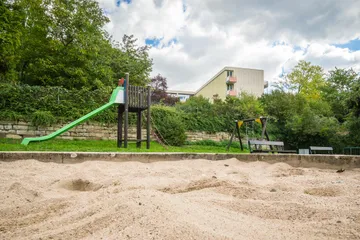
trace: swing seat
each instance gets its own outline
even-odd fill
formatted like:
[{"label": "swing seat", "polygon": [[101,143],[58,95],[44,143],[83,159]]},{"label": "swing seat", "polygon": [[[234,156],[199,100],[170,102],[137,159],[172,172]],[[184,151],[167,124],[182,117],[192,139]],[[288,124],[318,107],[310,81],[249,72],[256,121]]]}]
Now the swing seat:
[{"label": "swing seat", "polygon": [[[297,151],[295,150],[284,150],[284,142],[278,141],[273,141],[255,140],[248,140],[248,144],[250,152],[251,153],[295,153],[296,155]],[[267,148],[263,150],[263,146],[267,146]]]}]

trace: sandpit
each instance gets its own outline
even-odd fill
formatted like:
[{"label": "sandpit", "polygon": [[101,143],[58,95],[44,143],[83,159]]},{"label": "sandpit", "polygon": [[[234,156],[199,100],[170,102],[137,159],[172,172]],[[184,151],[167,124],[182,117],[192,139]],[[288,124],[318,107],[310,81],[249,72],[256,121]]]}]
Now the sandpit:
[{"label": "sandpit", "polygon": [[35,160],[26,160],[11,162],[0,162],[0,239],[360,239],[360,169],[354,169],[339,173],[333,170],[310,168],[295,168],[283,163],[270,164],[263,162],[241,162],[235,159],[222,161],[194,160],[149,163],[92,161],[75,164],[60,164],[39,162]]}]

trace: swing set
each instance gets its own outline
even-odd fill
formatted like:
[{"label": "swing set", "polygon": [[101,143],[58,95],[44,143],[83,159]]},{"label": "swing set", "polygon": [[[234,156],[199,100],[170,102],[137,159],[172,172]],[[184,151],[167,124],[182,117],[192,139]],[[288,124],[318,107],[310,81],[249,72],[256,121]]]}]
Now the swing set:
[{"label": "swing set", "polygon": [[[240,148],[242,151],[244,150],[240,133],[240,129],[245,123],[246,127],[246,137],[248,138],[247,124],[251,122],[252,124],[252,130],[254,133],[254,123],[258,123],[261,124],[262,131],[260,140],[255,139],[247,139],[249,149],[251,153],[265,153],[263,152],[272,153],[296,153],[296,150],[284,150],[284,143],[280,141],[270,141],[269,136],[266,130],[267,123],[268,119],[267,117],[260,117],[258,118],[253,118],[235,121],[235,127],[232,134],[228,145],[226,150],[228,151],[235,135],[237,135],[240,144]],[[269,147],[263,150],[262,146],[267,146]],[[254,146],[254,148],[251,147]]]},{"label": "swing set", "polygon": [[[230,138],[230,140],[226,150],[228,151],[232,143],[234,137],[236,134],[239,140],[241,150],[243,151],[243,146],[240,133],[240,129],[245,123],[246,125],[246,137],[248,137],[247,128],[247,124],[251,122],[252,124],[252,131],[254,128],[254,122],[261,124],[262,130],[261,139],[259,140],[263,140],[265,135],[267,141],[269,141],[269,137],[267,132],[266,129],[267,122],[268,118],[266,117],[261,117],[257,118],[253,118],[241,120],[236,120],[235,123],[235,127]],[[270,145],[271,149],[273,148]]]}]

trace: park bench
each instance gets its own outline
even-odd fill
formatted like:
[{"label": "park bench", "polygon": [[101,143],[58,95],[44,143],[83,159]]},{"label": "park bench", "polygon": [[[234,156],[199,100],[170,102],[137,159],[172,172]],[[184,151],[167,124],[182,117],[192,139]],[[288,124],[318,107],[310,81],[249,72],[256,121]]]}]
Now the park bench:
[{"label": "park bench", "polygon": [[315,146],[311,146],[309,147],[310,153],[311,154],[320,154],[325,152],[325,153],[329,154],[333,154],[333,148],[331,147]]},{"label": "park bench", "polygon": [[[275,141],[255,140],[248,140],[248,144],[250,152],[251,153],[297,153],[297,151],[295,150],[284,150],[284,143],[280,141]],[[263,149],[262,146],[268,146],[268,148],[267,149]]]}]

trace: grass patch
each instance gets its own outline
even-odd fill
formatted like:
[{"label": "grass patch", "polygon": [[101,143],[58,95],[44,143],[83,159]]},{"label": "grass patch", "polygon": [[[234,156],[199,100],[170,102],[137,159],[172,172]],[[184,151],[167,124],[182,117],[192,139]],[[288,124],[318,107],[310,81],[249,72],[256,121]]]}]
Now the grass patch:
[{"label": "grass patch", "polygon": [[[0,140],[0,151],[63,151],[67,152],[71,151],[86,152],[182,152],[205,153],[227,153],[226,147],[220,146],[194,145],[185,145],[181,147],[174,147],[170,146],[166,149],[162,146],[156,142],[151,142],[150,149],[146,149],[146,143],[142,143],[142,148],[136,148],[136,143],[129,143],[127,149],[123,148],[117,148],[116,145],[117,145],[115,140],[69,140],[55,139],[43,142],[30,143],[28,146],[21,145],[21,140],[15,139],[8,139],[4,138]],[[228,153],[248,153],[247,149],[246,151],[241,152],[239,148],[230,148]]]}]

